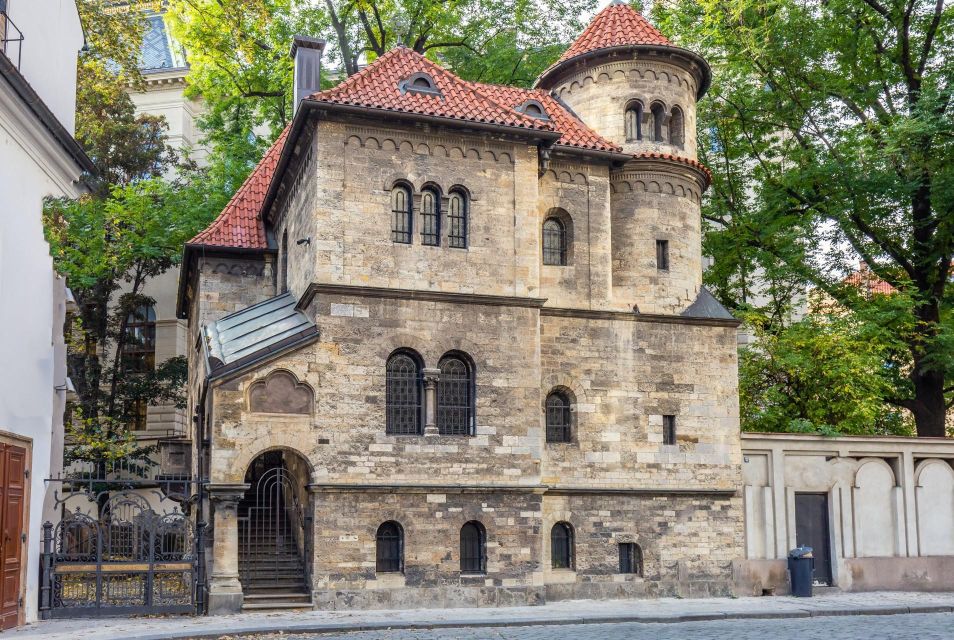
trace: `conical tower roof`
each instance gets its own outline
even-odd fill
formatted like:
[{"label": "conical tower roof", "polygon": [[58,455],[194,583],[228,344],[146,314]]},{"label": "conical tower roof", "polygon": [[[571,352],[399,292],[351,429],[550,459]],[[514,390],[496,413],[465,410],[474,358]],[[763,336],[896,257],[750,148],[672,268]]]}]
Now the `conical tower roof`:
[{"label": "conical tower roof", "polygon": [[589,58],[620,51],[646,49],[666,49],[683,55],[700,68],[701,80],[699,98],[708,87],[710,71],[704,60],[696,54],[680,48],[675,45],[642,15],[622,0],[616,0],[597,14],[586,28],[554,64],[547,68],[540,76],[536,83],[537,88],[550,88],[556,76],[561,75],[563,70],[573,67]]}]

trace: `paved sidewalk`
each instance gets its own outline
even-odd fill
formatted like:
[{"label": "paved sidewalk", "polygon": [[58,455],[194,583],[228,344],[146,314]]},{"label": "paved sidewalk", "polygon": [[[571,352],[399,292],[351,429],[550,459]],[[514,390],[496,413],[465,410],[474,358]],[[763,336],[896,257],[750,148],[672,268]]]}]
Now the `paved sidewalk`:
[{"label": "paved sidewalk", "polygon": [[541,606],[486,609],[430,609],[395,611],[313,611],[290,613],[252,613],[210,617],[176,617],[46,621],[3,633],[3,640],[154,640],[233,636],[274,632],[295,633],[318,633],[464,627],[509,627],[535,625],[569,625],[623,622],[663,623],[711,620],[792,618],[827,616],[954,612],[954,593],[873,592],[869,593],[833,593],[805,600],[789,597],[634,600],[600,601],[566,601]]}]

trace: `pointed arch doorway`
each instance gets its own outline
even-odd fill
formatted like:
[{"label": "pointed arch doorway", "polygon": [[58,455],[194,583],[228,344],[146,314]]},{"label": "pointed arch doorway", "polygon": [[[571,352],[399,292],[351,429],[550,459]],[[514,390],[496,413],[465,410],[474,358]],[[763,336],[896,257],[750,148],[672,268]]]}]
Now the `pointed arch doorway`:
[{"label": "pointed arch doorway", "polygon": [[239,541],[239,573],[244,595],[243,609],[268,609],[310,605],[313,526],[313,515],[307,487],[310,471],[307,461],[296,453],[288,450],[266,451],[253,460],[246,473],[245,480],[249,487],[238,507]]}]

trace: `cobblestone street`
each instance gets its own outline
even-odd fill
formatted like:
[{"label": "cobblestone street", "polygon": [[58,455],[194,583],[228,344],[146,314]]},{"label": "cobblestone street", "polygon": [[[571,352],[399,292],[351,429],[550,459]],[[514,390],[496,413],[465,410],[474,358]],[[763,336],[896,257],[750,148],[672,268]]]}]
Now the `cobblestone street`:
[{"label": "cobblestone street", "polygon": [[882,616],[857,616],[764,620],[732,620],[661,624],[630,623],[516,627],[493,629],[456,629],[364,632],[339,635],[272,635],[254,636],[255,640],[548,640],[565,638],[575,640],[682,640],[693,639],[718,640],[860,640],[949,640],[954,637],[954,613]]}]

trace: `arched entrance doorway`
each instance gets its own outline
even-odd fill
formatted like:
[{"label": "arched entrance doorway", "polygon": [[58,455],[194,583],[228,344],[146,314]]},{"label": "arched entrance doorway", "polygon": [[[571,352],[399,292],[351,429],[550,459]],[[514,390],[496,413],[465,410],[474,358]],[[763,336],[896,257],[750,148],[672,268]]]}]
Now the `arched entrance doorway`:
[{"label": "arched entrance doorway", "polygon": [[239,541],[239,573],[244,595],[244,608],[249,609],[288,606],[308,606],[311,601],[312,530],[313,524],[311,505],[306,486],[309,476],[309,466],[302,457],[291,451],[277,450],[263,453],[251,463],[246,473],[245,482],[250,485],[238,507]]}]

